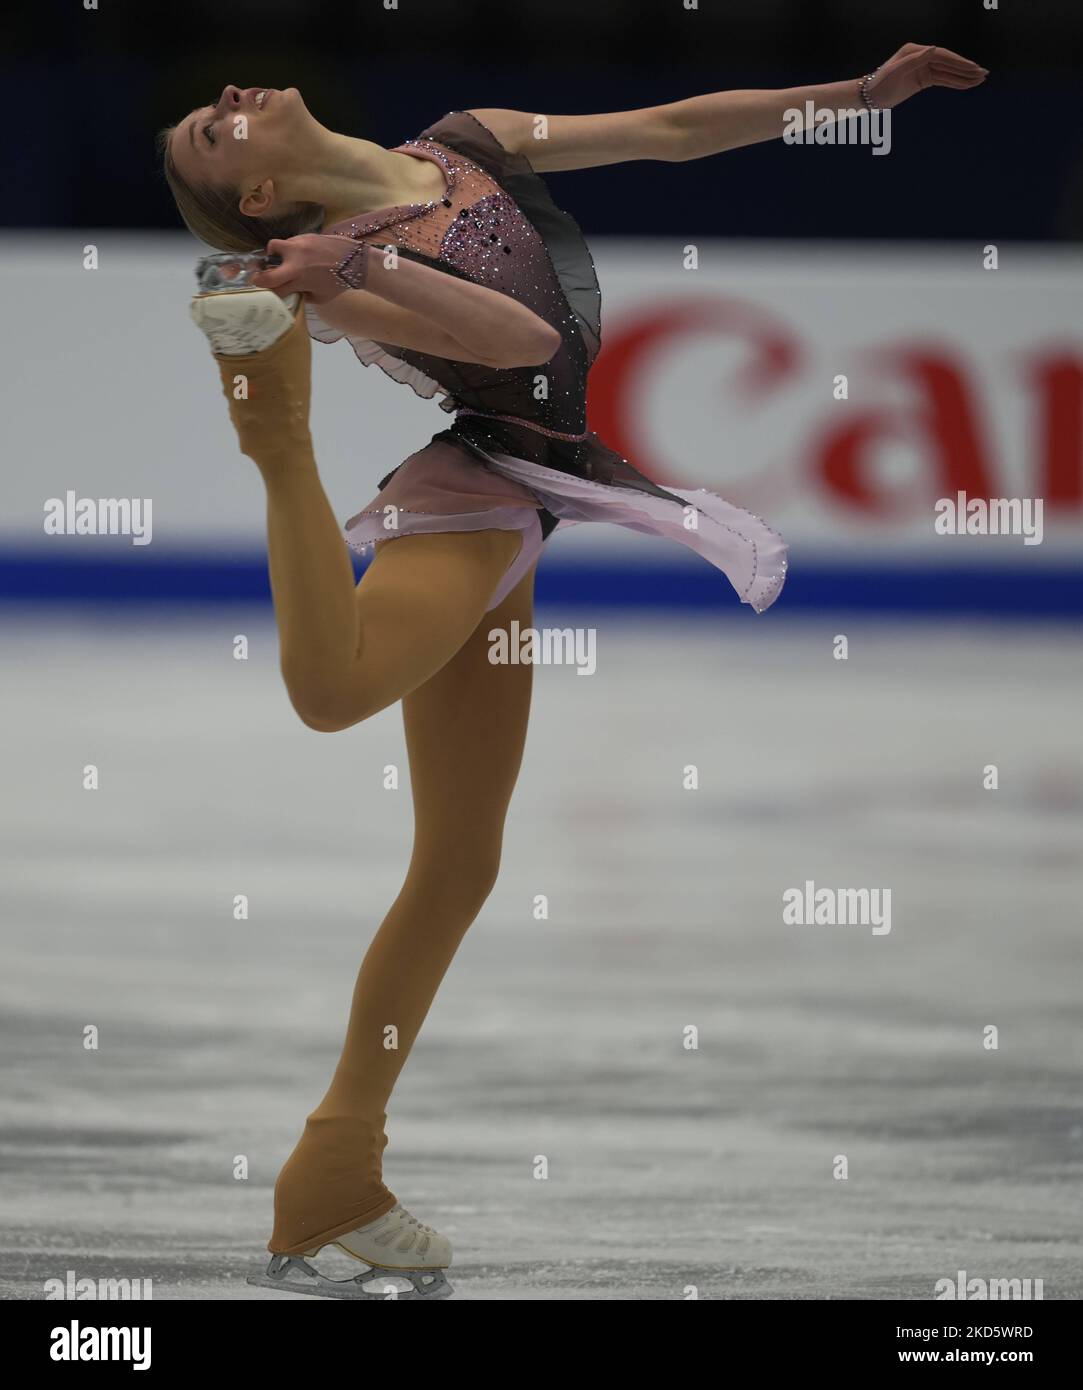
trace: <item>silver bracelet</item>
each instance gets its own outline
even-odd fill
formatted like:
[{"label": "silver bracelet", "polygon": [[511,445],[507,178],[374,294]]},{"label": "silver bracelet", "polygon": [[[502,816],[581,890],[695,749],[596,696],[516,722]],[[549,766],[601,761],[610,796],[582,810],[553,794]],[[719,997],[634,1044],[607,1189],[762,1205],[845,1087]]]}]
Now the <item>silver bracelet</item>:
[{"label": "silver bracelet", "polygon": [[878,108],[874,108],[869,100],[867,92],[867,86],[880,70],[880,68],[876,68],[873,72],[862,77],[859,83],[859,93],[866,109],[871,113]]}]

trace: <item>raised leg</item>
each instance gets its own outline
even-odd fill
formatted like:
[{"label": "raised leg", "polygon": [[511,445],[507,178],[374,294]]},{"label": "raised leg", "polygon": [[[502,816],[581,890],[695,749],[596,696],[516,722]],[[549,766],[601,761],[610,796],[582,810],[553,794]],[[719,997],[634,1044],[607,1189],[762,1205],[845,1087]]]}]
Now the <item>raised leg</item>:
[{"label": "raised leg", "polygon": [[[314,729],[331,733],[351,726],[420,688],[456,654],[482,620],[495,589],[516,556],[523,539],[520,532],[487,530],[467,533],[452,532],[406,536],[377,544],[377,553],[353,595],[353,628],[358,646],[350,661],[319,661],[307,627],[308,594],[299,595],[294,584],[283,585],[288,594],[279,607],[283,671],[290,697],[302,720]],[[294,601],[301,596],[304,600],[294,621]],[[297,533],[291,531],[290,547],[297,543]],[[312,594],[312,608],[318,608],[318,595]],[[295,557],[303,565],[303,553]]]},{"label": "raised leg", "polygon": [[291,328],[270,346],[249,355],[216,356],[241,450],[257,463],[266,487],[270,576],[280,643],[280,662],[291,701],[305,724],[324,732],[347,728],[408,694],[440,670],[473,631],[523,540],[519,532],[494,530],[401,537],[384,543],[359,585],[355,585],[349,551],[318,474],[308,423],[311,364],[310,342],[300,307]]}]

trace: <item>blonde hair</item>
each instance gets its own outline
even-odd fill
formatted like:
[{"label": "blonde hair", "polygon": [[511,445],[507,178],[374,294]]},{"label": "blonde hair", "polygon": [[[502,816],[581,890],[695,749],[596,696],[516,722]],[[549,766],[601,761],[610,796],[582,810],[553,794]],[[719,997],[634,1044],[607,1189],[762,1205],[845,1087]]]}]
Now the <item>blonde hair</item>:
[{"label": "blonde hair", "polygon": [[221,251],[240,251],[261,250],[273,238],[284,239],[322,228],[325,210],[322,205],[312,202],[296,202],[289,211],[267,218],[254,218],[239,212],[237,192],[226,187],[188,183],[179,172],[171,153],[170,141],[176,126],[167,126],[157,136],[158,150],[162,157],[164,175],[185,225],[198,239]]}]

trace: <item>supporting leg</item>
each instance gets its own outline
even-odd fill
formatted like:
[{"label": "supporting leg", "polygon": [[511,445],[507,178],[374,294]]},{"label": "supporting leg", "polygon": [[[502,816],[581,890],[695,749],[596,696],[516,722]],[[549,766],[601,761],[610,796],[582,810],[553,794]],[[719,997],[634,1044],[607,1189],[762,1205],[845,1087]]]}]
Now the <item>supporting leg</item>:
[{"label": "supporting leg", "polygon": [[[404,886],[368,949],[357,980],[344,1048],[327,1094],[309,1117],[303,1136],[278,1178],[275,1196],[275,1229],[269,1247],[275,1253],[298,1254],[391,1210],[397,1199],[383,1184],[381,1161],[388,1098],[459,944],[492,888],[498,871],[504,821],[521,762],[529,710],[532,666],[491,665],[488,632],[517,619],[524,628],[532,623],[533,569],[498,608],[486,616],[454,657],[403,701],[415,815],[414,848]],[[387,554],[408,542],[388,542]]]}]

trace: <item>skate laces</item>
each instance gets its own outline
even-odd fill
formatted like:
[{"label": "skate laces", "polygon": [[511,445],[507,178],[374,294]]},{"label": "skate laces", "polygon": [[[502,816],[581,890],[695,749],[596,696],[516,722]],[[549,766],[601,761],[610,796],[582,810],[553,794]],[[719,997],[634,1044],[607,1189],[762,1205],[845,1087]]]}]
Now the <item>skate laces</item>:
[{"label": "skate laces", "polygon": [[400,1205],[397,1209],[403,1219],[408,1223],[416,1227],[421,1231],[430,1234],[436,1234],[434,1229],[421,1223],[406,1209]]},{"label": "skate laces", "polygon": [[400,1204],[388,1214],[386,1229],[373,1237],[378,1245],[393,1245],[401,1252],[407,1252],[416,1244],[422,1252],[427,1251],[430,1245],[429,1237],[437,1235],[433,1229],[421,1223]]}]

